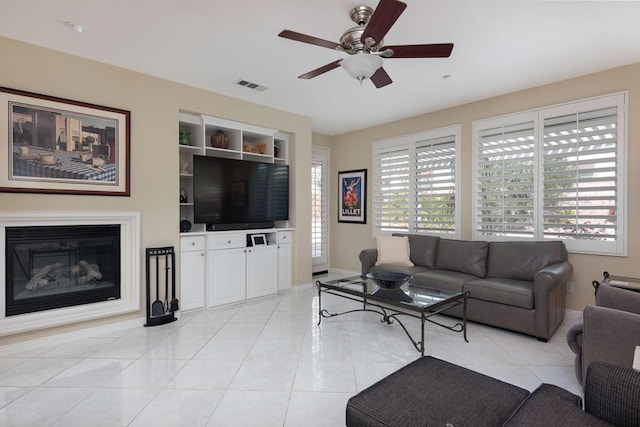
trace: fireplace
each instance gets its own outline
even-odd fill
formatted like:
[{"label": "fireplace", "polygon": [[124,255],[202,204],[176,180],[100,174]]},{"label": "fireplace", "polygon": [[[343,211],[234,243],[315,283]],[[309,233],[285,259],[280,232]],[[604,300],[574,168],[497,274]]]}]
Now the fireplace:
[{"label": "fireplace", "polygon": [[[140,256],[140,215],[136,212],[0,212],[0,336],[8,335],[100,319],[113,318],[117,321],[118,317],[125,314],[142,316],[140,302],[141,285]],[[141,325],[145,317],[140,317]]]},{"label": "fireplace", "polygon": [[6,296],[6,316],[16,315],[116,299],[120,299],[120,225],[83,225],[81,226],[50,226],[6,227],[5,232],[6,248],[5,252]]}]

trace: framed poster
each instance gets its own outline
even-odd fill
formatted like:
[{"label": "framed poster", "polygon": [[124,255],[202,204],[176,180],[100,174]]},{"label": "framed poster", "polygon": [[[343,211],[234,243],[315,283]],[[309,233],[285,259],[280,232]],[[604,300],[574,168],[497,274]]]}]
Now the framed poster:
[{"label": "framed poster", "polygon": [[338,173],[339,189],[339,203],[338,222],[357,223],[366,224],[366,187],[367,169],[360,170],[344,171]]},{"label": "framed poster", "polygon": [[0,153],[0,191],[9,192],[51,193],[130,196],[129,167],[130,112],[118,109],[0,87]]}]

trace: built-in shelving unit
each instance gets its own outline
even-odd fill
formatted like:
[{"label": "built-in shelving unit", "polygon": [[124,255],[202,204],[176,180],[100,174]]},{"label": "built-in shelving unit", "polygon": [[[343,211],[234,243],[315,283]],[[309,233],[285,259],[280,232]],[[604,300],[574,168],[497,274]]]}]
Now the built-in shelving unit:
[{"label": "built-in shelving unit", "polygon": [[[288,134],[275,130],[195,113],[181,112],[179,116],[179,132],[188,132],[190,145],[179,145],[180,220],[187,220],[193,225],[190,233],[181,233],[180,246],[180,293],[182,310],[208,308],[238,302],[248,298],[255,298],[290,289],[292,283],[293,229],[284,227],[271,229],[216,232],[207,232],[205,224],[194,224],[193,183],[193,155],[199,155],[268,163],[288,164],[289,140]],[[213,146],[212,137],[221,131],[228,139],[228,146],[224,148]],[[265,236],[266,242],[260,246],[252,246],[249,238],[253,233]]]},{"label": "built-in shelving unit", "polygon": [[[186,219],[193,224],[194,219],[193,206],[193,155],[202,155],[258,162],[288,164],[288,134],[275,130],[195,113],[180,112],[179,117],[179,132],[189,132],[191,145],[179,145],[180,161],[180,194],[186,194],[187,202],[180,202],[180,220]],[[224,148],[213,147],[212,138],[217,132],[221,132],[228,137],[228,146]],[[193,231],[204,231],[204,224],[194,224]]]}]

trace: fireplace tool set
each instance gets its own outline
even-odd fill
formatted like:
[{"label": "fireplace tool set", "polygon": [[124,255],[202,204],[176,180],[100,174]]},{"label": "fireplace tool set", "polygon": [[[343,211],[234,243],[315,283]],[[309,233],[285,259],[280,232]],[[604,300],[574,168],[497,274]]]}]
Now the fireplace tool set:
[{"label": "fireplace tool set", "polygon": [[175,276],[175,255],[174,246],[169,247],[146,248],[146,313],[147,317],[145,326],[155,326],[165,324],[177,320],[174,313],[179,309],[178,300],[176,297]]}]

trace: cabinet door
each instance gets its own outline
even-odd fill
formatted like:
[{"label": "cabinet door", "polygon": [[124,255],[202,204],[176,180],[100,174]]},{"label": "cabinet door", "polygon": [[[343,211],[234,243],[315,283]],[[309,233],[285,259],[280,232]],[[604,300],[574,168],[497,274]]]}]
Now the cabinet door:
[{"label": "cabinet door", "polygon": [[204,294],[205,272],[204,251],[190,251],[188,252],[181,252],[180,257],[180,299],[179,303],[182,311],[204,308]]},{"label": "cabinet door", "polygon": [[290,290],[292,283],[292,244],[280,244],[278,247],[278,290]]},{"label": "cabinet door", "polygon": [[245,281],[246,273],[245,248],[236,248],[238,249],[216,250],[208,251],[207,264],[207,280],[208,302],[209,307],[241,301],[245,299]]},{"label": "cabinet door", "polygon": [[275,245],[270,246],[258,247],[252,247],[247,249],[247,298],[251,298],[269,295],[277,293],[277,249]]}]

